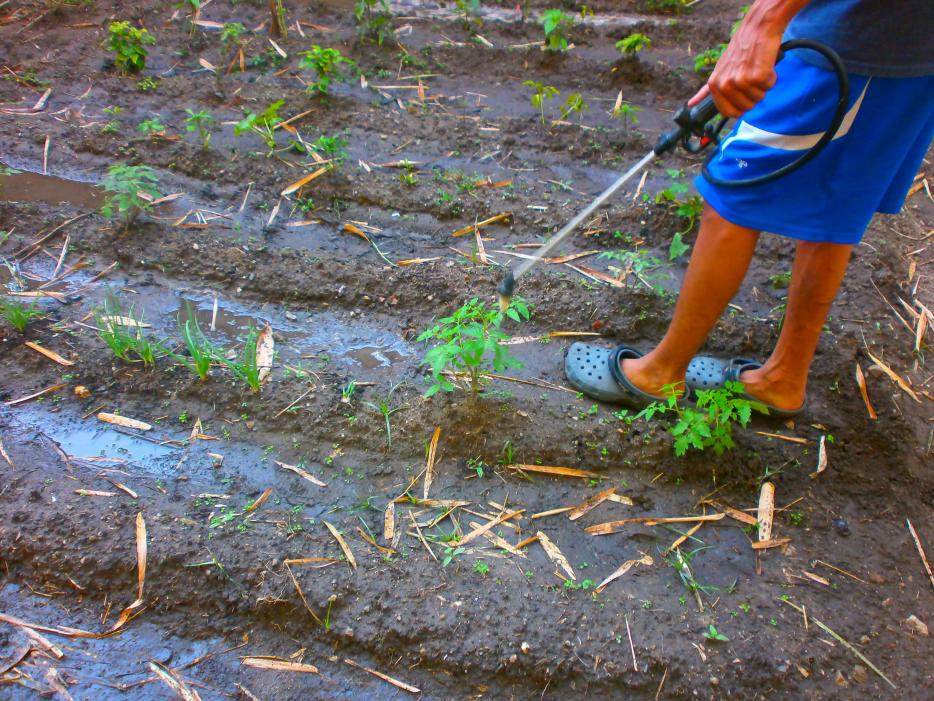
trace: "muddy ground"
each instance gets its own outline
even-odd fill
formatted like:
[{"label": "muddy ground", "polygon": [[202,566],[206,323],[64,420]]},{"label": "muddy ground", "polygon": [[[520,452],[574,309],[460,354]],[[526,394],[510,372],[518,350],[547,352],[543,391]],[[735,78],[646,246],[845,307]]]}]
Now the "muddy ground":
[{"label": "muddy ground", "polygon": [[[650,147],[675,108],[701,84],[692,57],[726,39],[742,2],[708,0],[674,16],[657,3],[590,3],[596,14],[577,24],[567,56],[542,52],[540,26],[504,5],[483,5],[482,43],[472,39],[454,10],[423,2],[392,5],[398,41],[360,41],[347,3],[288,3],[289,38],[268,43],[264,2],[206,2],[201,19],[246,25],[245,71],[226,74],[220,93],[204,64],[221,65],[216,27],[194,27],[171,2],[97,2],[46,12],[42,3],[0,2],[0,155],[19,174],[0,176],[0,279],[6,294],[33,292],[46,315],[21,334],[0,320],[0,560],[0,694],[3,698],[160,699],[179,696],[150,672],[149,661],[161,663],[204,699],[395,699],[414,695],[346,662],[350,660],[419,689],[423,698],[832,699],[927,699],[934,646],[917,621],[934,624],[931,588],[905,519],[934,550],[931,372],[925,361],[930,333],[915,339],[919,303],[931,308],[931,199],[922,186],[901,216],[878,219],[859,246],[815,358],[807,414],[788,424],[757,418],[728,453],[675,456],[663,424],[621,421],[612,408],[587,402],[563,387],[562,354],[571,339],[550,332],[600,333],[600,343],[648,347],[665,328],[687,256],[668,262],[669,241],[679,229],[692,242],[695,227],[653,196],[672,183],[667,168],[696,173],[698,160],[679,153],[652,165],[639,193],[634,184],[558,253],[638,251],[660,263],[615,287],[561,264],[541,265],[520,283],[533,319],[505,326],[525,367],[491,383],[475,403],[462,392],[429,398],[418,333],[474,295],[488,301],[518,245],[540,242]],[[166,357],[151,371],[115,359],[92,327],[107,293],[141,313],[153,336],[178,340],[178,318],[194,313],[215,343],[237,349],[251,326],[272,326],[277,352],[270,380],[255,394],[216,366],[205,383]],[[792,244],[766,235],[746,284],[708,341],[711,354],[763,357],[778,335]],[[763,481],[776,485],[776,549],[754,551],[752,528],[733,517],[704,523],[681,547],[702,590],[689,591],[664,553],[693,524],[628,524],[612,535],[589,535],[584,527],[620,518],[714,513],[705,496],[753,514]],[[287,198],[278,193],[318,166],[280,131],[273,156],[253,134],[235,138],[232,123],[280,98],[301,140],[340,135],[347,141],[345,162]],[[155,168],[161,194],[181,193],[123,233],[100,213],[99,180],[115,161]],[[158,38],[141,76],[121,76],[99,45],[111,18],[139,21]],[[313,43],[340,48],[365,75],[334,85],[328,98],[306,96],[297,55]],[[481,536],[443,565],[450,536],[499,515],[504,507],[523,512],[492,530],[513,545],[541,530],[564,553],[577,578],[557,568],[537,542],[511,554]],[[146,523],[147,564],[141,604],[113,636],[62,637],[61,625],[102,634],[137,597],[137,523]],[[184,126],[185,108],[210,111],[220,123],[206,152]],[[470,502],[454,510],[422,503],[427,444],[440,426],[430,498]],[[578,520],[538,513],[575,505],[611,486],[624,500],[604,502]],[[255,669],[242,663],[247,656],[272,656],[317,667],[319,673]],[[514,472],[510,463],[562,466],[598,473],[583,479]],[[543,127],[523,80],[557,86]],[[635,59],[619,59],[614,42],[638,30],[654,42]],[[121,431],[94,418],[102,410],[151,423],[151,432]],[[608,116],[619,92],[642,112],[629,128]],[[507,211],[512,218],[483,227],[483,254],[473,236],[451,237],[456,230]],[[595,254],[572,262],[618,278],[621,263]],[[558,102],[581,92],[591,110],[559,121]],[[395,538],[384,539],[384,510],[408,489],[413,498],[395,503]],[[600,591],[593,587],[627,560],[649,558]],[[136,125],[158,114],[165,136],[147,139]],[[9,619],[59,629],[39,641]],[[74,363],[64,368],[24,345],[29,340]],[[866,373],[872,420],[854,377],[857,365]],[[357,566],[353,568],[324,522],[341,532]],[[417,164],[414,185],[401,182],[403,159]],[[391,447],[377,403],[391,406]],[[823,436],[829,466],[813,478]],[[276,464],[301,465],[322,487]],[[902,390],[869,354],[903,379]],[[728,640],[708,640],[711,625]]]}]

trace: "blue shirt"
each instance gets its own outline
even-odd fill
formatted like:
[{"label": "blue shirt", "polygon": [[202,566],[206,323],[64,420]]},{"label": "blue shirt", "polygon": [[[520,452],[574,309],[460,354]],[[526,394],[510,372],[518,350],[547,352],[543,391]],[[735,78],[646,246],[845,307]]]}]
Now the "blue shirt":
[{"label": "blue shirt", "polygon": [[[849,72],[865,75],[888,77],[914,77],[934,74],[934,0],[812,0],[794,18],[786,30],[785,39],[812,39],[825,43],[836,51],[843,60]],[[810,62],[820,62],[813,51],[799,51],[795,54]]]}]

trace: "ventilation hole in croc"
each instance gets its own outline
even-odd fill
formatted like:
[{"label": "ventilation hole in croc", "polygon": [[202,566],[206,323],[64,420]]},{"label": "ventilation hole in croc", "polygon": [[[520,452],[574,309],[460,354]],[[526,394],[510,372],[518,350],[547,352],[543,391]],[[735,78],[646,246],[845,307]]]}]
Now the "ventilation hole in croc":
[{"label": "ventilation hole in croc", "polygon": [[599,375],[597,379],[599,380],[597,381],[602,381],[603,379],[602,375]]},{"label": "ventilation hole in croc", "polygon": [[587,373],[588,377],[590,377],[594,374],[591,372],[589,372]]}]

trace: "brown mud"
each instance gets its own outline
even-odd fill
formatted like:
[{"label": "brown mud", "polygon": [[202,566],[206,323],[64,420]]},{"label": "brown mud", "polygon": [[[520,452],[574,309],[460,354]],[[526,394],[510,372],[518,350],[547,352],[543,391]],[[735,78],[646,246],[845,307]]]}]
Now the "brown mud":
[{"label": "brown mud", "polygon": [[[34,651],[16,664],[30,640],[21,628],[0,622],[0,698],[29,699],[63,685],[74,699],[175,698],[146,666],[153,660],[172,668],[205,698],[328,699],[397,699],[413,695],[344,662],[348,659],[419,688],[426,699],[682,699],[926,699],[931,680],[932,641],[904,622],[911,616],[934,625],[931,587],[904,521],[910,518],[930,554],[934,541],[930,368],[898,315],[914,325],[915,300],[931,308],[929,240],[934,207],[921,188],[900,216],[877,219],[858,248],[814,360],[807,414],[790,424],[757,418],[723,457],[701,452],[677,459],[660,423],[632,422],[563,388],[562,358],[569,339],[547,337],[551,331],[600,332],[599,343],[649,346],[664,331],[686,262],[667,258],[673,232],[695,229],[653,195],[672,183],[667,168],[696,173],[698,159],[678,153],[652,164],[640,197],[635,184],[558,253],[640,250],[660,263],[618,289],[559,265],[541,265],[521,280],[520,291],[534,309],[530,323],[507,326],[524,367],[491,384],[475,403],[461,393],[427,399],[419,332],[475,295],[490,300],[518,245],[542,241],[650,147],[675,110],[700,84],[692,56],[726,39],[742,2],[708,0],[674,17],[654,3],[589,3],[597,14],[575,27],[566,57],[540,51],[541,27],[502,4],[483,8],[485,45],[472,43],[452,5],[393,3],[399,46],[361,42],[345,3],[289,3],[291,30],[281,65],[263,30],[247,35],[247,71],[225,76],[222,95],[198,58],[219,64],[217,30],[191,28],[172,2],[97,3],[45,13],[43,3],[0,4],[0,106],[27,108],[52,89],[43,111],[0,114],[0,161],[21,174],[0,175],[0,281],[4,293],[53,292],[36,302],[47,315],[20,334],[0,320],[0,401],[9,402],[62,383],[64,387],[30,401],[0,407],[0,612],[32,623],[105,632],[137,595],[135,520],[142,513],[149,535],[143,611],[116,634],[96,641],[44,634],[65,653],[60,660]],[[256,395],[216,367],[205,383],[166,357],[151,371],[116,360],[91,327],[108,293],[142,314],[151,335],[178,344],[178,322],[193,313],[214,342],[238,350],[251,326],[272,326],[277,352],[271,378]],[[746,284],[708,341],[710,354],[764,357],[778,335],[793,244],[764,235]],[[578,579],[566,583],[537,543],[516,557],[479,538],[443,566],[448,535],[484,519],[461,510],[429,527],[444,511],[407,500],[396,504],[396,542],[383,540],[384,510],[425,468],[427,443],[441,426],[432,498],[470,501],[469,510],[496,516],[501,505],[525,512],[493,531],[513,544],[541,530],[562,550]],[[625,517],[701,515],[705,495],[751,510],[766,479],[777,487],[775,537],[792,539],[783,548],[754,552],[745,524],[728,518],[705,524],[685,543],[703,607],[663,554],[686,528],[631,524],[615,535],[589,536],[584,527]],[[347,141],[344,163],[307,186],[302,200],[278,194],[316,166],[279,131],[273,156],[255,136],[234,137],[232,122],[283,98],[283,113],[306,142],[338,134]],[[101,177],[117,161],[154,168],[162,194],[180,193],[123,233],[99,213]],[[117,73],[99,45],[113,16],[140,21],[158,37],[143,75],[159,81],[155,90]],[[312,43],[337,47],[357,61],[367,80],[335,84],[328,98],[306,96],[297,55]],[[557,123],[559,100],[548,103],[544,127],[521,81],[531,79],[585,95],[590,111]],[[260,27],[267,3],[214,1],[204,8],[203,19]],[[633,504],[605,502],[579,520],[532,514],[577,504],[612,485]],[[208,110],[221,122],[206,152],[184,127],[185,108]],[[504,463],[555,465],[594,471],[599,480],[516,475]],[[247,655],[272,655],[317,666],[319,675],[242,667]],[[481,263],[473,236],[452,238],[453,231],[508,210],[512,219],[482,229],[488,264]],[[93,417],[101,409],[152,423],[145,437],[120,432]],[[613,43],[634,30],[654,41],[637,59],[620,59]],[[608,115],[618,92],[642,111],[628,129]],[[651,556],[597,595],[592,587],[624,562]],[[873,365],[869,352],[911,383],[917,402]],[[895,689],[814,621],[831,627],[890,679]],[[145,138],[136,125],[157,114],[168,129],[163,137]],[[870,420],[853,375],[860,364],[878,420]],[[37,342],[76,363],[62,368],[23,344]],[[341,530],[358,564],[352,569],[324,521]],[[580,262],[605,274],[623,263],[594,255]],[[393,162],[416,163],[417,183],[406,186]],[[324,488],[278,467],[277,462],[303,466]],[[827,471],[813,478],[822,436],[829,457]],[[390,449],[379,401],[392,406]],[[88,212],[34,248],[31,242]],[[348,223],[366,230],[370,243],[344,229]],[[188,443],[196,418],[206,438]],[[711,624],[729,640],[706,639]],[[262,507],[244,511],[270,488]]]}]

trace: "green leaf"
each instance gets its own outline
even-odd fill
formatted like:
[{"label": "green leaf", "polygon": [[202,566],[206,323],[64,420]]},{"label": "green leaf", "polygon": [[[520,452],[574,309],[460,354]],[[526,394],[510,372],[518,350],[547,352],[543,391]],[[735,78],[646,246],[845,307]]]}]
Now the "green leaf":
[{"label": "green leaf", "polygon": [[682,234],[680,232],[676,232],[673,237],[669,247],[668,257],[669,261],[675,261],[687,252],[691,247],[683,242]]}]

